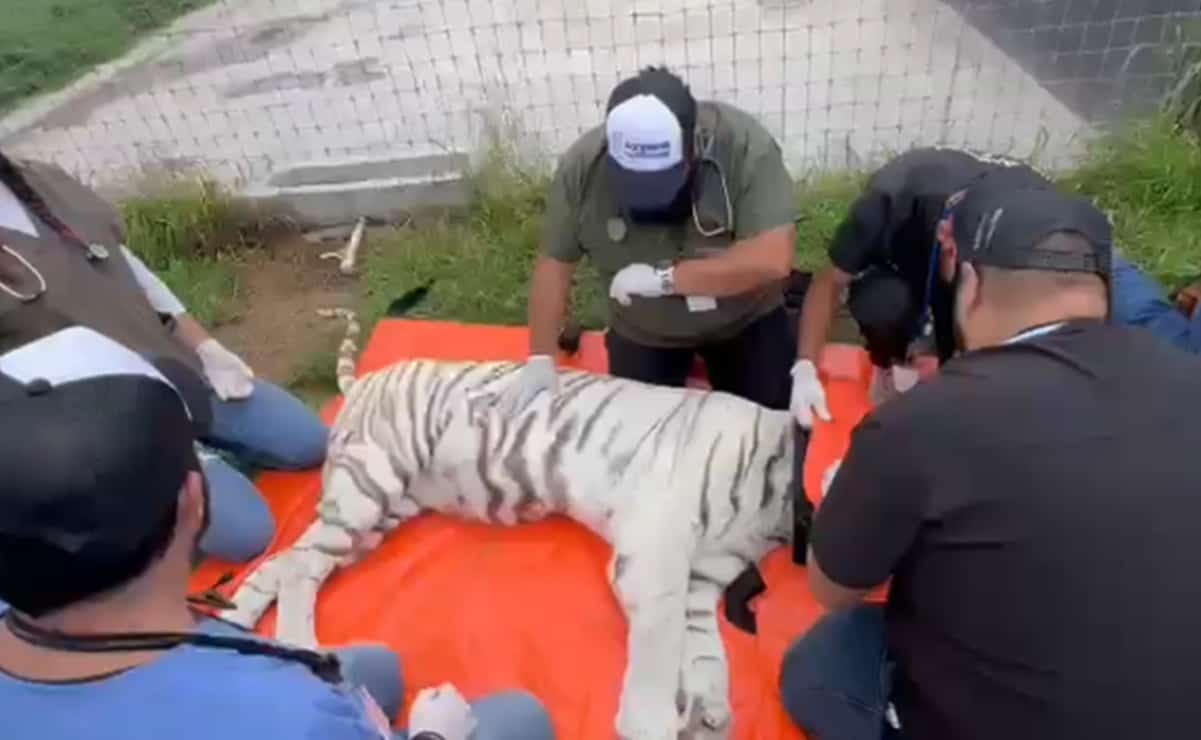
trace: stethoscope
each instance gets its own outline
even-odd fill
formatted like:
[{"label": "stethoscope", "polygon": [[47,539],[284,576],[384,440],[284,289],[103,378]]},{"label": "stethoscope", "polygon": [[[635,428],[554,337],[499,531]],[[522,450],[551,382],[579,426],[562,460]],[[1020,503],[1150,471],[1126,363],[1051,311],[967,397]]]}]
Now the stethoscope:
[{"label": "stethoscope", "polygon": [[[44,276],[29,260],[5,243],[0,242],[0,250],[14,258],[37,282],[37,289],[31,294],[23,294],[0,279],[0,291],[23,303],[28,303],[37,299],[47,291],[48,286]],[[100,244],[84,242],[76,233],[68,228],[69,232],[67,236],[86,248],[88,260],[93,262],[107,260],[110,256],[107,248]]]},{"label": "stethoscope", "polygon": [[[711,155],[714,139],[712,131],[697,128],[695,140],[695,148],[700,154],[697,163],[698,171],[707,165],[711,165],[716,171],[721,189],[725,211],[725,220],[712,229],[705,229],[701,223],[697,207],[697,197],[692,199],[691,209],[694,225],[697,231],[702,237],[709,238],[719,235],[728,229],[733,223],[733,210],[723,166]],[[699,177],[696,182],[701,182]]]}]

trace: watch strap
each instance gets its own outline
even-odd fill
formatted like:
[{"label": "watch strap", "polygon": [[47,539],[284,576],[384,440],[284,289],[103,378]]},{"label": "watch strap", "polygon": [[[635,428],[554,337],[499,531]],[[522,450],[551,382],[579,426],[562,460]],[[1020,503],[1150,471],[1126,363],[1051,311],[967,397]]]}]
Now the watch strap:
[{"label": "watch strap", "polygon": [[675,295],[674,265],[669,264],[656,268],[655,272],[659,279],[662,291],[666,295]]}]

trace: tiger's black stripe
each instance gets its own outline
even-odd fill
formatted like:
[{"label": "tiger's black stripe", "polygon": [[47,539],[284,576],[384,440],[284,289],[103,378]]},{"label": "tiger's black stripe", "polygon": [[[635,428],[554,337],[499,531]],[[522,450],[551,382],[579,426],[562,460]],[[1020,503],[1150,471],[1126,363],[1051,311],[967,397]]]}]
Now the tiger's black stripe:
[{"label": "tiger's black stripe", "polygon": [[409,442],[414,462],[419,469],[425,466],[419,447],[418,435],[411,433],[419,427],[418,406],[416,395],[418,386],[420,363],[410,363],[410,367],[406,371],[405,375],[398,381],[403,383],[405,390],[405,408],[409,416],[407,428],[410,432],[406,436]]},{"label": "tiger's black stripe", "polygon": [[519,507],[539,501],[536,491],[537,487],[528,467],[529,457],[526,445],[535,417],[533,414],[527,414],[522,420],[507,453],[504,458],[502,463],[505,470],[517,485],[519,490],[518,500],[515,504],[514,512],[519,511]]},{"label": "tiger's black stripe", "polygon": [[606,410],[616,397],[622,393],[623,387],[619,385],[611,391],[593,408],[588,412],[588,416],[576,441],[575,448],[577,452],[584,450],[591,436],[596,424],[605,414]]},{"label": "tiger's black stripe", "polygon": [[724,538],[732,526],[737,523],[741,507],[741,498],[739,494],[746,463],[746,454],[745,439],[740,438],[738,458],[735,472],[732,478],[729,496],[732,513],[719,533],[719,537]]},{"label": "tiger's black stripe", "polygon": [[775,467],[784,457],[790,444],[789,435],[782,435],[776,446],[765,465],[764,482],[764,487],[760,503],[760,510],[766,509],[771,503],[776,492],[775,486],[773,484]]},{"label": "tiger's black stripe", "polygon": [[477,461],[477,472],[487,494],[486,515],[489,522],[496,523],[499,509],[503,502],[503,491],[492,479],[490,475],[492,449],[489,443],[489,438],[491,430],[489,425],[483,425],[481,432],[481,449]]},{"label": "tiger's black stripe", "polygon": [[606,440],[602,446],[601,451],[602,456],[606,456],[608,455],[613,444],[620,436],[623,426],[619,421],[611,428]]},{"label": "tiger's black stripe", "polygon": [[714,439],[707,454],[704,469],[702,483],[702,489],[700,495],[700,517],[701,531],[702,535],[708,534],[709,513],[710,515],[709,496],[710,480],[712,468],[713,458],[722,436],[719,432]]},{"label": "tiger's black stripe", "polygon": [[569,506],[569,485],[563,472],[562,456],[565,447],[574,434],[578,418],[570,416],[560,427],[557,431],[554,439],[544,458],[543,478],[546,483],[547,495],[556,511],[566,511]]}]

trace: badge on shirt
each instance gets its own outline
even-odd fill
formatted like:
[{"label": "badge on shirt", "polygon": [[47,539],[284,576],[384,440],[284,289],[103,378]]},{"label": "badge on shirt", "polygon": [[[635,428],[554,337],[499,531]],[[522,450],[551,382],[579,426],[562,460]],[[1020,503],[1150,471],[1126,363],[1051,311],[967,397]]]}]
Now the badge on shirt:
[{"label": "badge on shirt", "polygon": [[360,686],[356,689],[362,703],[366,711],[367,717],[379,734],[380,740],[393,740],[394,734],[389,721],[373,698],[364,688]]},{"label": "badge on shirt", "polygon": [[623,241],[627,234],[627,227],[625,221],[620,217],[610,217],[606,223],[606,228],[607,234],[610,240],[615,243]]},{"label": "badge on shirt", "polygon": [[686,303],[689,311],[695,313],[716,310],[717,306],[717,302],[716,298],[708,296],[686,296]]}]

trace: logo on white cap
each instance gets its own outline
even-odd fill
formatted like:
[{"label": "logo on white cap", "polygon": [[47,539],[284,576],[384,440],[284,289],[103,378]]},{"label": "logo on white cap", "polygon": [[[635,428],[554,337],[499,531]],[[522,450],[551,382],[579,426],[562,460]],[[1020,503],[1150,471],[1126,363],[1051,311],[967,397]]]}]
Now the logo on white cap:
[{"label": "logo on white cap", "polygon": [[613,108],[607,116],[606,129],[609,155],[623,168],[629,171],[647,173],[668,170],[683,162],[683,131],[677,118],[661,100],[652,95],[642,94],[627,99]]}]

